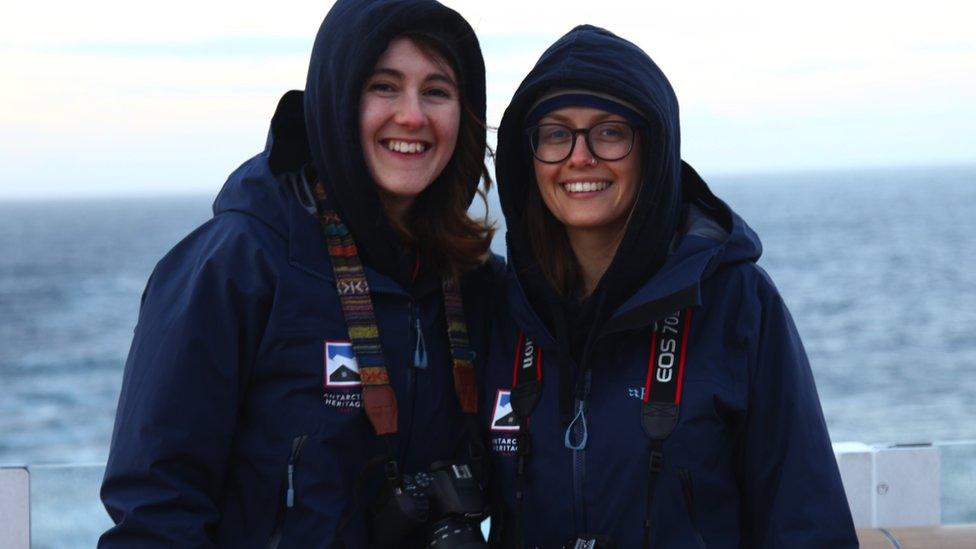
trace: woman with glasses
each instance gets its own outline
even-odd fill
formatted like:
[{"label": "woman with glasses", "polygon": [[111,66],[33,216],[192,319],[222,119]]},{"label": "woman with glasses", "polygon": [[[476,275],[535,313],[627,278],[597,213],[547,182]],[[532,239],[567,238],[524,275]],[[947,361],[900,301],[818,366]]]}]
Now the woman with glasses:
[{"label": "woman with glasses", "polygon": [[857,541],[808,362],[792,320],[772,281],[756,263],[762,250],[757,235],[681,160],[678,103],[666,77],[641,49],[605,30],[581,25],[549,47],[518,89],[500,124],[496,164],[501,204],[508,223],[507,299],[510,310],[496,321],[486,378],[483,420],[490,434],[494,487],[493,540],[510,547],[854,547]]}]

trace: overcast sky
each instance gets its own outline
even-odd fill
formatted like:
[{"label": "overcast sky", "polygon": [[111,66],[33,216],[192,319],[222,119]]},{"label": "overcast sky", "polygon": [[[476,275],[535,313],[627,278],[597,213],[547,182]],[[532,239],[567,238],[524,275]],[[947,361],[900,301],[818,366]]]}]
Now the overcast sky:
[{"label": "overcast sky", "polygon": [[[730,2],[465,0],[446,2],[467,18],[480,36],[488,70],[489,124],[496,125],[517,84],[548,45],[576,24],[590,23],[606,27],[643,47],[669,77],[681,103],[683,154],[703,175],[858,167],[976,164],[976,32],[976,4],[971,0],[913,2],[862,0],[803,2],[753,0]],[[267,124],[281,92],[303,87],[308,54],[316,31],[331,3],[302,0],[174,0],[152,3],[123,0],[39,0],[5,5],[0,31],[0,198],[171,193],[215,193],[231,170],[263,147]]]}]

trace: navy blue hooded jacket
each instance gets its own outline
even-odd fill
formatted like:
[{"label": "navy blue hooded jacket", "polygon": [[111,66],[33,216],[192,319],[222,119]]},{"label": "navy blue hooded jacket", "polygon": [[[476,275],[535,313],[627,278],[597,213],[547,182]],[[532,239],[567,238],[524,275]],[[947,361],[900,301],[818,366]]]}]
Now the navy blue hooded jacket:
[{"label": "navy blue hooded jacket", "polygon": [[[852,547],[858,544],[807,359],[783,299],[765,272],[755,264],[762,250],[757,235],[710,191],[694,171],[680,161],[677,101],[665,76],[639,48],[601,29],[583,25],[571,31],[546,51],[516,93],[500,125],[496,176],[508,225],[509,261],[506,289],[510,312],[499,314],[492,332],[485,384],[483,422],[489,430],[498,510],[493,516],[493,537],[507,546],[514,545],[519,517],[526,547],[559,547],[583,535],[607,536],[619,547],[642,547],[645,519],[649,517],[651,547]],[[556,89],[587,89],[610,94],[635,106],[649,123],[641,135],[644,170],[637,201],[618,252],[594,293],[607,306],[594,312],[580,360],[575,360],[568,332],[558,330],[560,309],[542,310],[558,298],[542,277],[530,248],[524,218],[527,187],[535,184],[524,129],[526,113],[541,95]],[[642,428],[643,397],[655,324],[687,307],[691,312],[678,422],[663,444],[663,458],[648,514],[651,442]],[[518,424],[510,419],[514,368],[521,364],[516,351],[522,333],[542,349],[539,399],[527,421],[529,448],[520,448]],[[518,453],[528,449],[522,505],[516,502]],[[573,423],[570,440],[578,449],[569,449],[564,437]]]},{"label": "navy blue hooded jacket", "polygon": [[[478,43],[470,27],[457,13],[433,1],[401,0],[378,2],[340,0],[323,23],[311,58],[308,95],[291,91],[282,98],[274,117],[266,149],[233,172],[215,201],[213,218],[185,238],[159,262],[146,287],[135,335],[126,364],[113,439],[101,496],[116,525],[102,536],[99,547],[365,547],[371,545],[364,510],[378,492],[386,450],[362,412],[358,379],[350,374],[354,360],[322,229],[288,181],[299,181],[303,166],[313,165],[356,240],[364,260],[386,365],[400,410],[394,450],[402,472],[426,470],[433,461],[464,457],[467,439],[454,387],[439,276],[423,276],[405,285],[397,263],[383,260],[403,254],[380,235],[390,234],[359,146],[358,104],[362,83],[392,37],[409,30],[435,36],[453,45],[463,93],[478,117],[484,115],[484,67]],[[488,265],[461,278],[472,349],[484,348],[484,294]],[[426,351],[426,361],[416,361],[417,348]]]}]

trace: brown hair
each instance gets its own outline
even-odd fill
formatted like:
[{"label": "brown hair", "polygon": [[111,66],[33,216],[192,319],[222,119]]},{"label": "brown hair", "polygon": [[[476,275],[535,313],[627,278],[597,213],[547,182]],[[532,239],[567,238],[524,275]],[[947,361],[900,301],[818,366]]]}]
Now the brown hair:
[{"label": "brown hair", "polygon": [[[485,160],[486,154],[492,154],[484,139],[486,124],[474,113],[457,82],[461,111],[457,143],[454,153],[442,172],[429,187],[420,194],[403,224],[390,217],[389,221],[405,245],[417,251],[422,265],[442,272],[446,270],[457,276],[482,264],[488,252],[495,229],[488,217],[487,194],[492,182]],[[400,36],[410,40],[434,61],[448,65],[460,80],[462,76],[447,46],[437,39],[427,35],[407,33]],[[474,219],[468,215],[472,182],[480,180],[484,184],[476,186],[475,192],[485,204],[484,218]]]},{"label": "brown hair", "polygon": [[571,247],[564,227],[552,214],[543,201],[533,175],[526,185],[526,195],[524,215],[525,230],[532,252],[545,279],[561,297],[574,296],[580,289],[582,278],[577,260]]}]

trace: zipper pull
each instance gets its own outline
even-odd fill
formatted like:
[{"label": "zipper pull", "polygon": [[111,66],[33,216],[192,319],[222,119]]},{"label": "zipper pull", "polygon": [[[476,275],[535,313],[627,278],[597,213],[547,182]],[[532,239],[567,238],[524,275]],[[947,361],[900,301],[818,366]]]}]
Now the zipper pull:
[{"label": "zipper pull", "polygon": [[428,365],[426,349],[420,322],[419,316],[414,319],[414,324],[416,340],[414,355],[413,367],[420,369],[426,369]]},{"label": "zipper pull", "polygon": [[564,440],[564,444],[566,448],[576,451],[585,449],[588,437],[588,432],[585,413],[585,401],[581,400],[577,400],[577,413],[570,424],[565,431]]},{"label": "zipper pull", "polygon": [[585,370],[583,377],[583,388],[582,395],[576,399],[576,414],[565,432],[564,439],[564,444],[566,448],[576,451],[585,449],[588,438],[588,428],[586,420],[586,402],[591,386],[591,370]]},{"label": "zipper pull", "polygon": [[286,507],[291,509],[294,505],[294,485],[293,483],[294,465],[289,462],[287,471],[288,487],[286,493]]},{"label": "zipper pull", "polygon": [[288,460],[287,471],[286,508],[293,508],[295,497],[294,482],[294,474],[295,464],[300,454],[302,448],[308,436],[302,435],[293,440],[291,453]]}]

